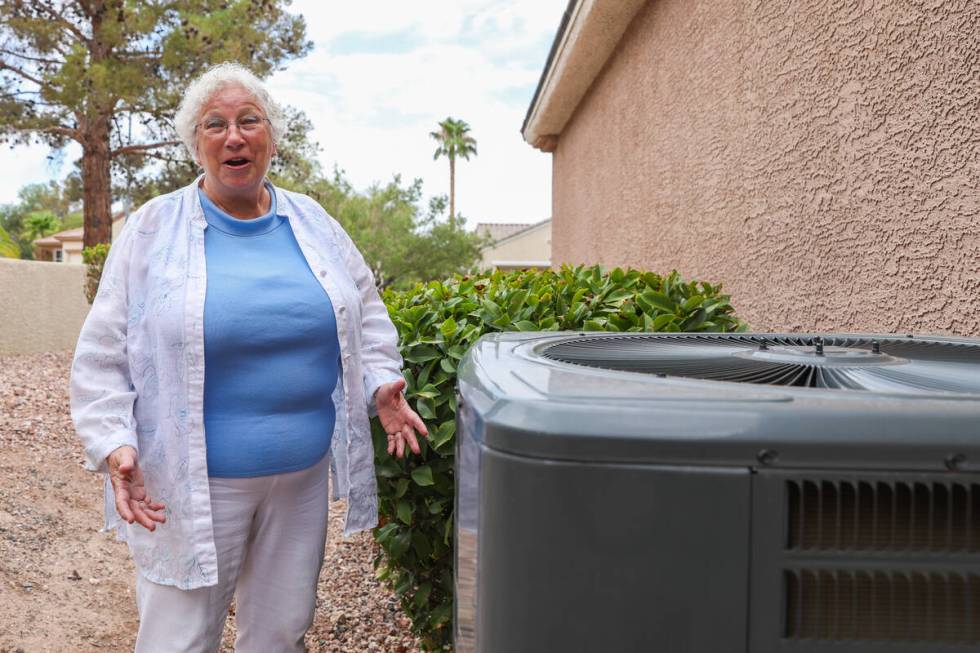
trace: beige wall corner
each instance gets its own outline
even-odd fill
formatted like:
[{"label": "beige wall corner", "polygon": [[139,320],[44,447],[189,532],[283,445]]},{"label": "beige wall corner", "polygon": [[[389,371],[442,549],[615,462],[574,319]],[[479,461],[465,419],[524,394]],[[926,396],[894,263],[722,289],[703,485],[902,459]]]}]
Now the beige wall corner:
[{"label": "beige wall corner", "polygon": [[83,293],[85,266],[66,263],[39,262],[0,258],[0,354],[31,353],[73,349],[89,308]]}]

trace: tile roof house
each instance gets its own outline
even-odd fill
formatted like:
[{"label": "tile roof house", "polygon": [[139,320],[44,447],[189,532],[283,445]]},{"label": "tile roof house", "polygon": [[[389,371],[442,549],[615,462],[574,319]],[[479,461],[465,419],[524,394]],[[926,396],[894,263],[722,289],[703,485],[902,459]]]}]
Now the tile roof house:
[{"label": "tile roof house", "polygon": [[496,242],[504,238],[529,227],[532,223],[477,223],[475,231],[479,235],[488,237],[491,242]]},{"label": "tile roof house", "polygon": [[[83,234],[83,227],[58,232],[34,241],[35,251],[34,256],[36,260],[68,263],[73,264],[82,264]],[[125,215],[120,213],[113,217],[112,230],[113,241],[117,237],[125,221]]]},{"label": "tile roof house", "polygon": [[536,223],[505,223],[501,224],[479,223],[475,229],[478,234],[489,236],[491,242],[481,250],[482,256],[480,266],[487,269],[514,270],[532,268],[546,269],[551,267],[551,220],[547,219]]}]

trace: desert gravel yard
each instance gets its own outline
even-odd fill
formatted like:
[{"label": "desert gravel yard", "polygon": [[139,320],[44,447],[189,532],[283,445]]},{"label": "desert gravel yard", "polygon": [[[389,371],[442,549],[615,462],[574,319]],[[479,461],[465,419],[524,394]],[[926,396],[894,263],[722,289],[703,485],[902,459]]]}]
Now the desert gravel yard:
[{"label": "desert gravel yard", "polygon": [[[74,435],[67,406],[67,387],[71,353],[61,352],[37,355],[0,356],[0,653],[131,651],[138,623],[133,594],[134,570],[125,545],[98,531],[101,525],[102,477],[83,470],[81,449]],[[317,612],[306,642],[310,651],[412,653],[420,650],[408,629],[409,622],[383,587],[375,579],[371,562],[377,550],[369,534],[360,534],[348,541],[342,540],[342,506],[336,503],[332,505],[326,559],[320,578]],[[233,651],[234,619],[229,619],[221,651]]]}]

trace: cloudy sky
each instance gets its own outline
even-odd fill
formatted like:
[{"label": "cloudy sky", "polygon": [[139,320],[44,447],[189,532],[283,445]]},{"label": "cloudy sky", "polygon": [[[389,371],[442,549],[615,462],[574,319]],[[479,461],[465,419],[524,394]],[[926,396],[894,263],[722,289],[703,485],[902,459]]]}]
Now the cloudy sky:
[{"label": "cloudy sky", "polygon": [[[314,43],[313,52],[272,76],[270,85],[279,100],[305,111],[316,127],[312,137],[321,144],[321,160],[328,171],[338,164],[359,189],[399,174],[406,180],[421,176],[426,196],[449,193],[447,160],[432,161],[435,144],[428,134],[447,115],[467,121],[478,144],[478,156],[457,166],[457,208],[472,226],[477,222],[533,222],[550,217],[550,156],[533,149],[521,139],[520,128],[567,0],[360,0],[356,2],[323,2],[319,0],[294,0],[290,10],[306,17],[308,36]],[[6,182],[0,187],[0,203],[14,201],[21,185],[65,175],[78,152],[70,147],[59,160],[49,161],[47,147],[0,149],[0,172]]]}]

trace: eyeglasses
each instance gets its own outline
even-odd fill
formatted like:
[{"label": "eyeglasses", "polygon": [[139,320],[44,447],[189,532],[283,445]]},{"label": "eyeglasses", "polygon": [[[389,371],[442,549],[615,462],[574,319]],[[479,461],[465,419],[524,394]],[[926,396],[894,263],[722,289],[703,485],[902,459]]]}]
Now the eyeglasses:
[{"label": "eyeglasses", "polygon": [[239,118],[231,123],[225,119],[220,117],[214,117],[208,118],[195,125],[195,129],[200,128],[207,137],[216,138],[225,136],[229,128],[229,124],[234,124],[242,134],[251,134],[256,132],[264,127],[264,122],[270,122],[267,118],[253,114],[249,114]]}]

